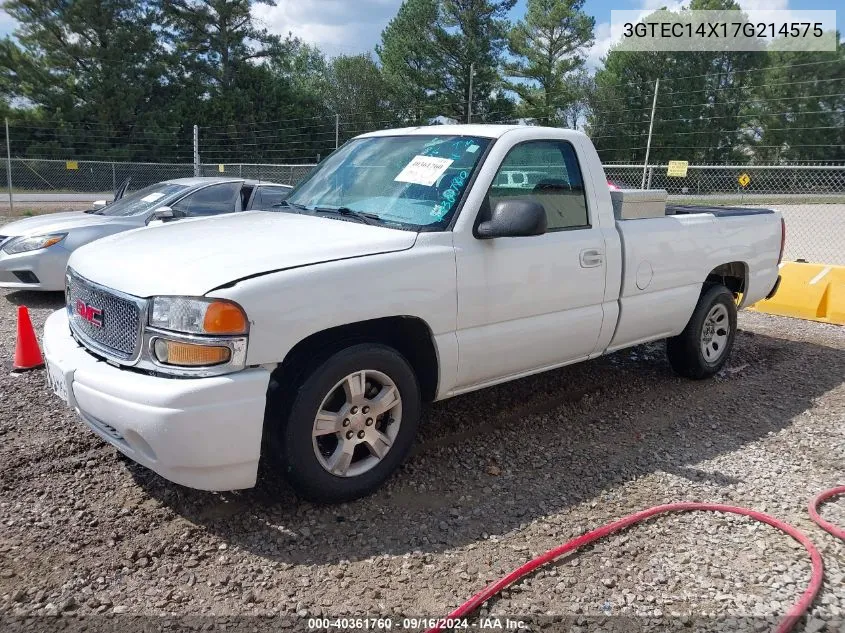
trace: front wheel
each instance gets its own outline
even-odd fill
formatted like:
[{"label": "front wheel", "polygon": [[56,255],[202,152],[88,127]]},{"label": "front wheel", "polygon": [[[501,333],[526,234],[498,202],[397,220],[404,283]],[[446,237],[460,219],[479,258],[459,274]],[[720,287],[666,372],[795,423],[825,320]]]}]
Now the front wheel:
[{"label": "front wheel", "polygon": [[667,355],[671,366],[678,375],[693,379],[703,379],[716,374],[726,363],[732,349],[737,325],[737,306],[733,295],[725,286],[715,285],[704,291],[701,296],[690,320],[681,334],[667,340]]},{"label": "front wheel", "polygon": [[415,374],[405,358],[392,348],[376,344],[360,344],[344,349],[334,354],[309,373],[294,394],[288,419],[271,421],[270,450],[280,471],[302,497],[313,501],[331,503],[351,500],[371,493],[385,481],[406,457],[416,436],[421,410],[420,391]]}]

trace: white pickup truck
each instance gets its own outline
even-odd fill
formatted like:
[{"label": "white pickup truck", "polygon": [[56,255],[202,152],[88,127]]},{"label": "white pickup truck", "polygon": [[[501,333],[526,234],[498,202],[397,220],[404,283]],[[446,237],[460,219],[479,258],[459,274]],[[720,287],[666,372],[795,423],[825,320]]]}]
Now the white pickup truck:
[{"label": "white pickup truck", "polygon": [[[94,242],[73,253],[67,270],[67,308],[49,316],[43,337],[50,385],[96,434],[136,461],[177,483],[210,491],[254,487],[261,458],[305,498],[327,502],[356,498],[375,490],[406,457],[418,430],[422,404],[591,358],[648,341],[666,338],[669,362],[679,374],[692,378],[710,377],[726,363],[735,335],[737,310],[776,291],[784,234],[780,215],[768,210],[670,208],[649,219],[617,219],[600,159],[587,136],[570,130],[520,126],[466,125],[381,131],[354,138],[325,160],[277,210],[247,212],[140,229]],[[515,171],[541,172],[533,187],[512,186],[498,174]]]}]

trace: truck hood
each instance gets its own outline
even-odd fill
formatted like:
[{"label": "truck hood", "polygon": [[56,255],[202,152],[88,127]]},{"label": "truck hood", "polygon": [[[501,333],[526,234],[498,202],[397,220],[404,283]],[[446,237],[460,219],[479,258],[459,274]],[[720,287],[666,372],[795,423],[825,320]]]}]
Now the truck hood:
[{"label": "truck hood", "polygon": [[[80,211],[72,211],[34,216],[12,222],[0,227],[0,234],[14,237],[39,235],[60,232],[65,232],[72,229],[95,226],[130,220],[130,218],[116,217],[90,214]],[[143,222],[139,219],[138,224]]]},{"label": "truck hood", "polygon": [[96,241],[75,251],[67,264],[86,279],[135,296],[172,295],[200,296],[220,286],[251,276],[324,262],[408,249],[415,243],[417,233],[333,219],[282,212],[255,211],[193,220],[184,220],[122,233]]}]

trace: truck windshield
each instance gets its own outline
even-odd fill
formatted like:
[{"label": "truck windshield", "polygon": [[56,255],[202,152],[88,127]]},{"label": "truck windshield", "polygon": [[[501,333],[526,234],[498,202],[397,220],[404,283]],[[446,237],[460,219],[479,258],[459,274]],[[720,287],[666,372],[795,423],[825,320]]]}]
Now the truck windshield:
[{"label": "truck windshield", "polygon": [[97,212],[98,215],[127,217],[142,214],[169,203],[176,194],[186,189],[185,185],[170,183],[159,183],[144,188],[127,195]]},{"label": "truck windshield", "polygon": [[449,224],[490,140],[480,137],[447,135],[408,135],[362,138],[351,141],[330,156],[303,182],[292,192],[282,210],[297,212],[342,211],[329,216],[343,219],[350,217],[350,212],[357,212],[380,224],[415,230],[438,230]]}]

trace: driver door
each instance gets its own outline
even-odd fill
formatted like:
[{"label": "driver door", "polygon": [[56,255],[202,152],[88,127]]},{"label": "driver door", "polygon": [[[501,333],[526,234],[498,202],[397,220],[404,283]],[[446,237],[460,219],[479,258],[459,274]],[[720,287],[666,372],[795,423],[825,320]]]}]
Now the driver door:
[{"label": "driver door", "polygon": [[207,186],[186,196],[176,203],[171,205],[176,217],[201,217],[235,212],[242,186],[242,182],[231,182]]},{"label": "driver door", "polygon": [[[544,235],[481,240],[468,233],[455,234],[458,283],[458,343],[459,347],[458,390],[587,358],[596,347],[602,324],[606,266],[603,235],[591,220],[576,152],[569,142],[561,140],[522,142],[512,148],[502,163],[485,200],[487,212],[501,200],[528,198],[542,204],[547,212],[548,230]],[[535,185],[516,184],[501,173],[533,171]]]}]

